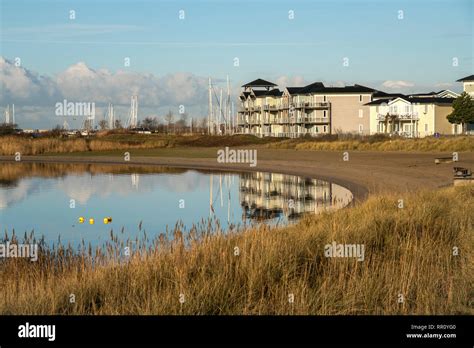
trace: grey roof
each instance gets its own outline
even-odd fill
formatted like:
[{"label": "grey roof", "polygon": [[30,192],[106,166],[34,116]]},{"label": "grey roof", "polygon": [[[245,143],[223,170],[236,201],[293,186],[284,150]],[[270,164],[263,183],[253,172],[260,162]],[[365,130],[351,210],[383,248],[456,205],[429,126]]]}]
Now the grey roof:
[{"label": "grey roof", "polygon": [[288,87],[286,88],[290,95],[291,94],[298,94],[301,89],[305,87]]},{"label": "grey roof", "polygon": [[278,89],[273,89],[271,90],[253,90],[253,94],[254,93],[256,97],[267,96],[280,96],[284,93]]},{"label": "grey roof", "polygon": [[457,81],[457,82],[470,81],[474,81],[474,75],[470,75],[470,76],[465,77],[458,80]]},{"label": "grey roof", "polygon": [[454,98],[431,97],[421,97],[402,95],[403,96],[393,97],[389,99],[380,99],[364,104],[367,105],[379,105],[385,103],[387,103],[398,98],[404,99],[405,100],[411,103],[428,104],[446,104],[450,105],[456,99]]},{"label": "grey roof", "polygon": [[302,88],[298,93],[299,94],[322,93],[320,94],[347,93],[372,93],[377,91],[371,88],[356,84],[352,86],[338,87],[325,87],[323,83],[319,82],[315,82]]},{"label": "grey roof", "polygon": [[271,82],[261,79],[257,79],[253,81],[243,85],[242,87],[276,87],[277,85]]}]

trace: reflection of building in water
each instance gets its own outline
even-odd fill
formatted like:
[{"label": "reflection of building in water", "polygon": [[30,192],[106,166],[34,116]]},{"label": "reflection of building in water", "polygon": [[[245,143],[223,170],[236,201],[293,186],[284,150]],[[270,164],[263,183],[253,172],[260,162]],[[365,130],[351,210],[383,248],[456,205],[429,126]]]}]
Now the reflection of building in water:
[{"label": "reflection of building in water", "polygon": [[138,188],[139,184],[139,180],[140,178],[139,174],[133,173],[132,175],[131,173],[131,178],[132,186],[136,188]]},{"label": "reflection of building in water", "polygon": [[245,217],[253,219],[266,219],[280,217],[283,215],[290,219],[295,218],[304,213],[320,213],[324,211],[333,210],[342,208],[351,202],[353,198],[352,193],[343,187],[325,181],[300,177],[291,175],[269,173],[255,172],[253,173],[244,173],[240,175],[240,201],[244,211]]}]

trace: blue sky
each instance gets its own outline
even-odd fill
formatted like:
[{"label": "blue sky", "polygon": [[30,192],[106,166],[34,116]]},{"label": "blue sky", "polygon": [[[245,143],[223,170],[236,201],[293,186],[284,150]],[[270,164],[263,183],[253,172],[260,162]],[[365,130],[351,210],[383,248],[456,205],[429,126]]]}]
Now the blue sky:
[{"label": "blue sky", "polygon": [[[228,74],[235,89],[241,84],[260,77],[283,83],[294,84],[308,83],[319,80],[329,84],[358,83],[381,89],[392,84],[402,92],[448,88],[459,91],[461,86],[454,81],[473,72],[473,0],[465,0],[351,1],[269,0],[251,0],[225,1],[209,0],[177,1],[85,0],[81,1],[1,0],[1,38],[0,55],[10,61],[17,57],[21,58],[22,68],[53,79],[73,65],[83,61],[92,70],[106,69],[112,73],[123,70],[143,75],[151,74],[158,77],[184,72],[196,77],[222,79]],[[75,10],[76,20],[69,19],[69,10]],[[124,57],[130,57],[130,67],[124,67]],[[184,10],[185,19],[179,19],[179,10]],[[343,67],[344,57],[349,58],[349,66]],[[234,66],[234,57],[239,58],[239,67]],[[294,18],[289,20],[289,11],[294,11]],[[204,101],[198,112],[204,114]],[[192,97],[201,98],[201,93],[194,93]],[[453,59],[457,59],[459,66],[453,66]],[[399,11],[403,11],[403,19],[399,19]],[[167,107],[161,99],[159,107]],[[192,104],[195,108],[199,100],[193,100]],[[7,98],[2,98],[2,103],[8,103]]]}]

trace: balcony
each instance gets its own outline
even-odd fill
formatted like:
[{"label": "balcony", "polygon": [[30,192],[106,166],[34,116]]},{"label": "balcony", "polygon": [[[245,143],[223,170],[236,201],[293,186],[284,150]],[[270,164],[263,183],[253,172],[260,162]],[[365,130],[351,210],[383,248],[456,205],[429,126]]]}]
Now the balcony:
[{"label": "balcony", "polygon": [[278,106],[274,105],[264,105],[263,108],[264,111],[276,111],[278,110]]},{"label": "balcony", "polygon": [[419,117],[417,112],[399,113],[395,113],[391,112],[393,113],[383,114],[377,114],[377,120],[380,121],[386,121],[387,117],[390,120],[401,121],[405,120],[409,121],[414,120],[419,120]]},{"label": "balcony", "polygon": [[293,107],[298,109],[302,108],[309,109],[328,109],[329,107],[329,103],[327,102],[300,102],[292,104]]}]

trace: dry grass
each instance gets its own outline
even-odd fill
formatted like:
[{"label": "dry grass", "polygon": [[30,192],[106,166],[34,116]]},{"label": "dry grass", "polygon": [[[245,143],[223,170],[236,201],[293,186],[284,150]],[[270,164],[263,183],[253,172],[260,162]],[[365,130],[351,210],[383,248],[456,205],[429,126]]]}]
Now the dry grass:
[{"label": "dry grass", "polygon": [[183,147],[207,147],[242,146],[254,144],[266,144],[277,139],[262,139],[251,136],[240,135],[230,136],[203,136],[199,135],[189,136],[162,135],[158,134],[149,135],[127,134],[113,134],[111,135],[105,135],[89,138],[67,138],[53,137],[31,138],[19,136],[0,136],[0,155],[14,155],[17,151],[24,155],[37,155],[51,153],[61,153],[84,152],[93,151],[93,152],[117,150],[146,149]]},{"label": "dry grass", "polygon": [[411,151],[430,152],[456,151],[460,152],[467,151],[474,151],[474,137],[470,136],[458,136],[456,137],[446,137],[438,139],[430,137],[415,139],[405,139],[401,138],[393,139],[372,139],[370,136],[365,139],[360,139],[329,141],[308,140],[304,141],[298,140],[287,140],[283,142],[266,144],[267,148],[278,148],[302,150],[320,150],[339,151],[348,150],[371,151]]},{"label": "dry grass", "polygon": [[[172,242],[159,237],[147,251],[142,247],[127,260],[118,255],[124,245],[113,236],[105,251],[79,253],[59,248],[42,254],[38,262],[16,259],[0,260],[0,314],[444,314],[473,313],[473,259],[474,237],[472,209],[474,205],[474,190],[473,186],[446,189],[434,192],[418,192],[404,197],[404,210],[397,207],[398,196],[375,196],[359,206],[329,214],[307,217],[296,225],[272,230],[266,227],[226,235],[194,232],[184,239],[178,227]],[[359,263],[354,259],[324,257],[324,245],[332,242],[365,244],[365,260]],[[296,301],[291,305],[287,297],[293,293]],[[452,255],[454,246],[459,247],[459,256]],[[75,303],[68,302],[70,293],[75,294]],[[403,294],[406,301],[398,303],[398,295]],[[186,297],[182,305],[178,299],[181,293]],[[240,250],[240,256],[233,255],[236,245]],[[92,264],[93,253],[96,261]]]},{"label": "dry grass", "polygon": [[47,137],[33,139],[20,136],[0,136],[0,155],[14,155],[17,151],[24,155],[36,155],[53,153],[96,152],[123,150],[204,147],[245,146],[252,145],[278,149],[315,150],[332,150],[336,151],[347,150],[378,151],[460,151],[474,151],[474,137],[462,136],[453,137],[412,139],[406,139],[402,138],[390,139],[380,136],[368,136],[364,137],[354,136],[336,136],[317,138],[286,139],[280,138],[259,138],[247,135],[223,136],[207,136],[203,135],[183,136],[154,134],[150,135],[126,134],[104,134],[89,138],[71,138]]}]

